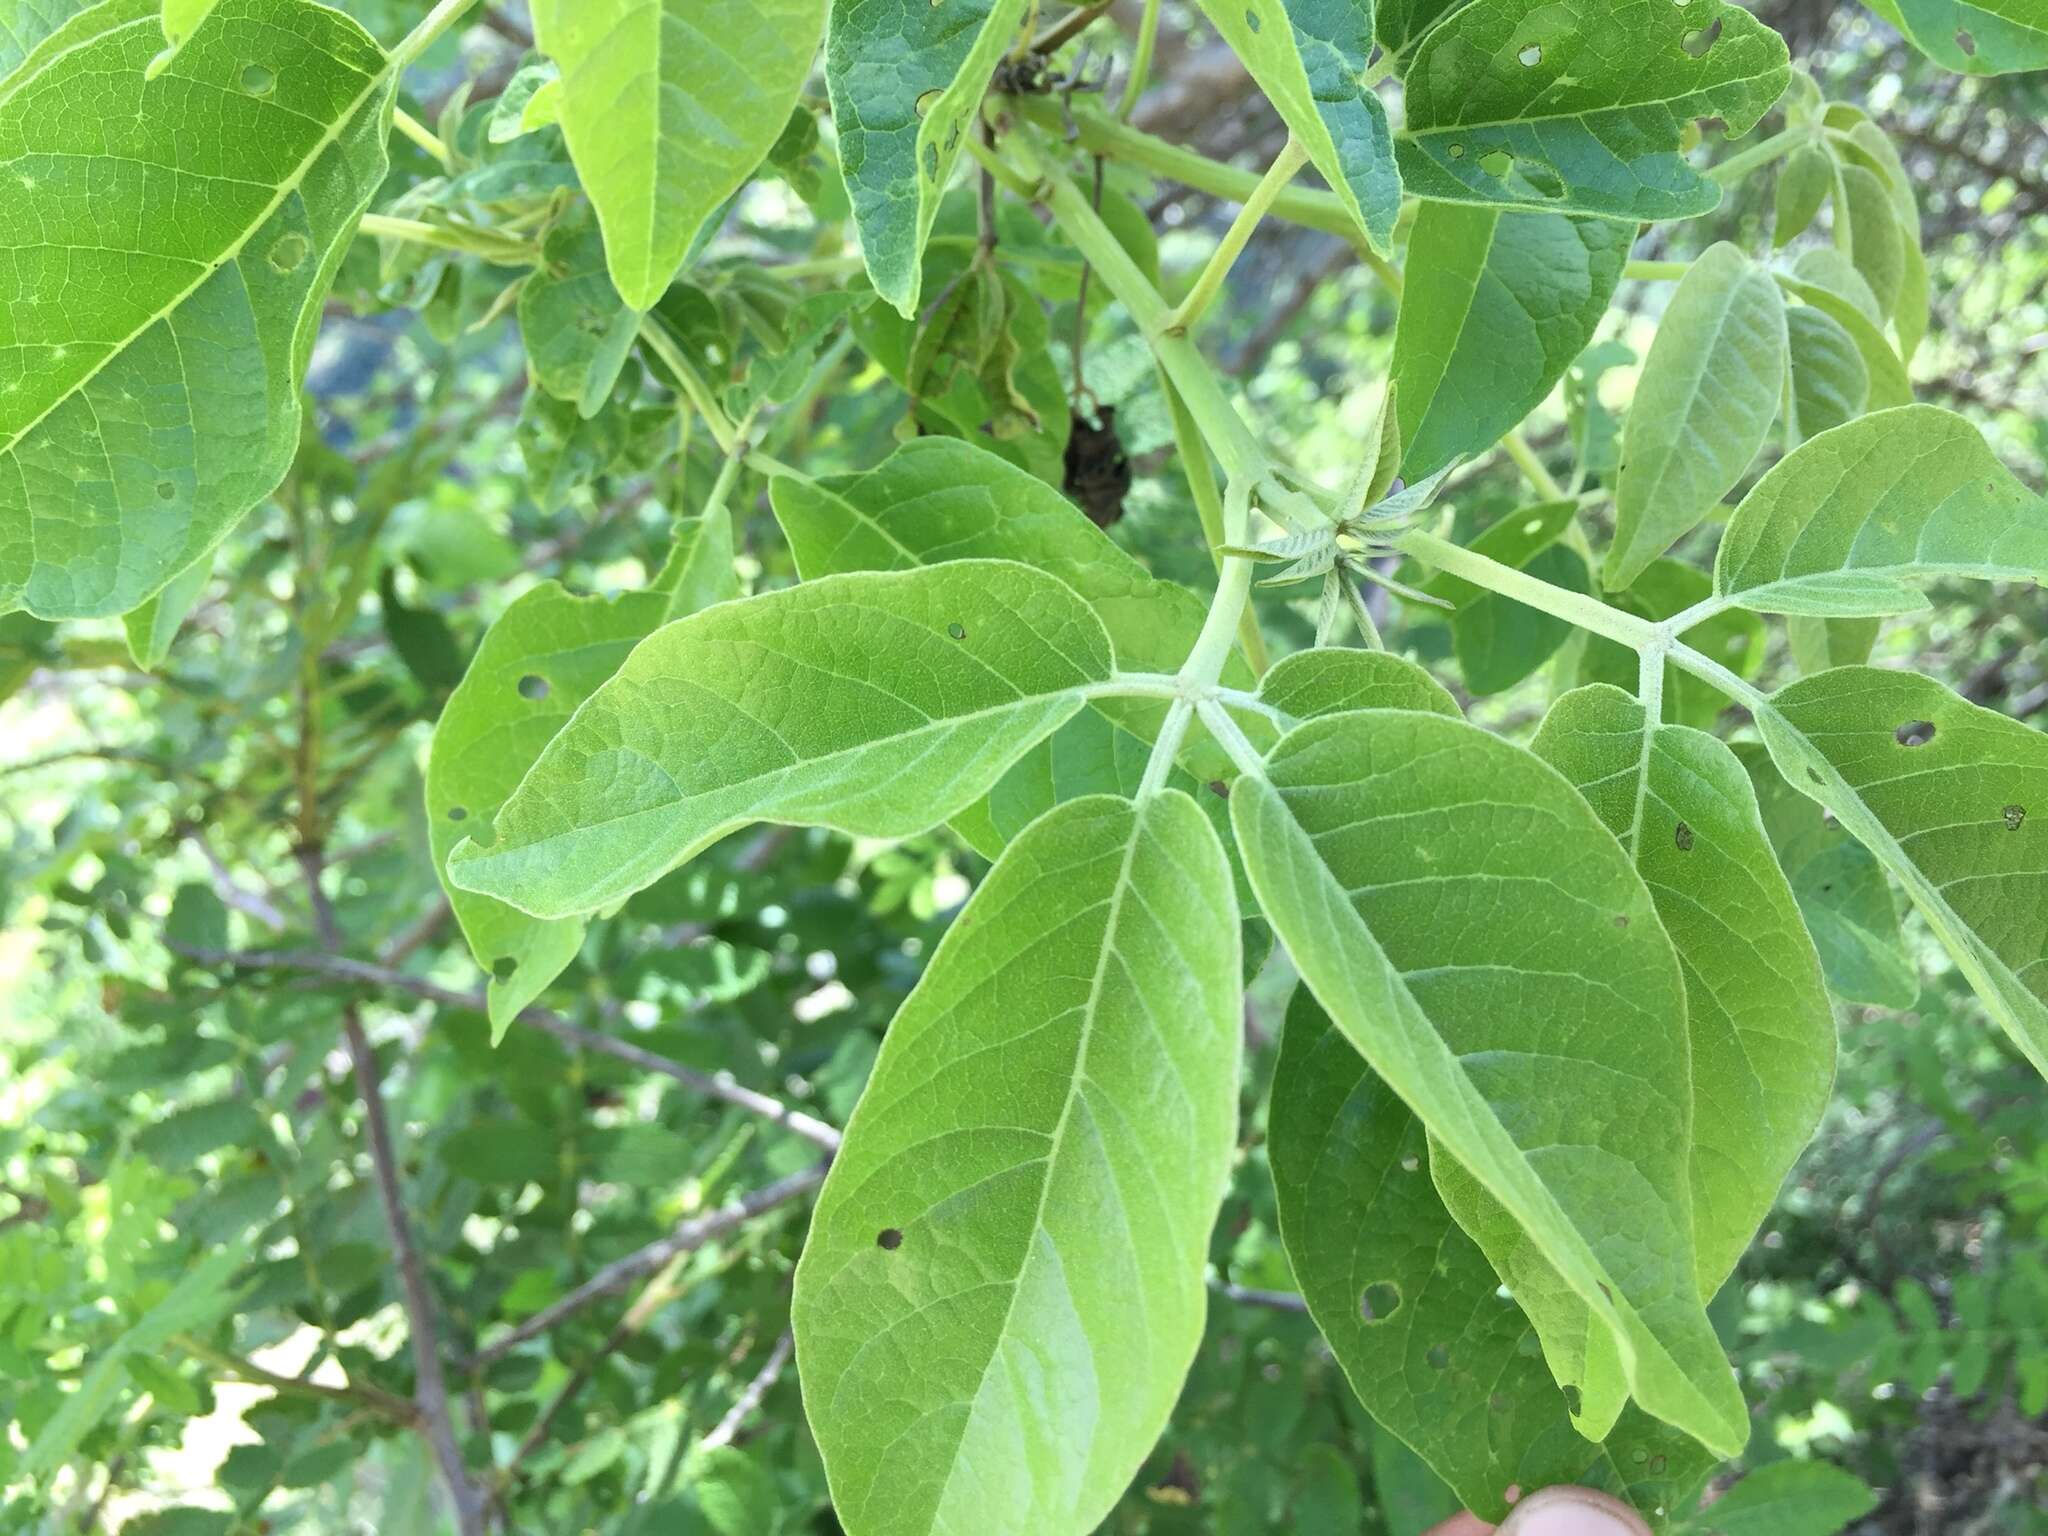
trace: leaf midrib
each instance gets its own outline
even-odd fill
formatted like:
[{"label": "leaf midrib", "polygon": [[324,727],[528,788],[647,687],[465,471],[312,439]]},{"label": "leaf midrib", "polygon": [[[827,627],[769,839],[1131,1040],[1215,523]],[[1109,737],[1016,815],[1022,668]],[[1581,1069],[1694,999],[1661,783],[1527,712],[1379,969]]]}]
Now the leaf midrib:
[{"label": "leaf midrib", "polygon": [[[0,446],[0,457],[11,455],[26,437],[63,406],[79,396],[108,367],[125,354],[147,330],[171,316],[217,273],[237,261],[250,240],[266,225],[291,195],[296,194],[313,167],[335,146],[366,103],[392,78],[392,57],[376,45],[384,62],[363,88],[331,122],[300,163],[280,183],[270,202],[249,222],[239,237],[217,257],[201,265],[200,275],[110,346],[105,356]],[[156,25],[153,13],[96,33],[50,55],[34,71],[16,74],[12,88],[0,94],[2,106],[26,84],[46,72],[50,65],[74,52],[136,28]]]}]

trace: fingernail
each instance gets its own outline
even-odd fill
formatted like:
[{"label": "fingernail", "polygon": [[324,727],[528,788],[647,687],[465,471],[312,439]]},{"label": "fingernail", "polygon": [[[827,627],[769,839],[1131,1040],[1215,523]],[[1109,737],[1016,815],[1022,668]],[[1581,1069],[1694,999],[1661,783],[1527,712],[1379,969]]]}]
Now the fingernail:
[{"label": "fingernail", "polygon": [[1648,1536],[1647,1526],[1624,1505],[1605,1495],[1590,1490],[1554,1488],[1539,1492],[1518,1504],[1499,1529],[1498,1536]]}]

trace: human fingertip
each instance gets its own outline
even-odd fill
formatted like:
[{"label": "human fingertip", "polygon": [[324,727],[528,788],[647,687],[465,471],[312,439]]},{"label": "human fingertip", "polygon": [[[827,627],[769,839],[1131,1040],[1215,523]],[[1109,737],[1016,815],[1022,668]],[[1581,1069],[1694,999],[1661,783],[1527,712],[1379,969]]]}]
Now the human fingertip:
[{"label": "human fingertip", "polygon": [[1542,1490],[1517,1504],[1499,1529],[1499,1536],[1651,1536],[1648,1527],[1634,1511],[1606,1494],[1576,1487],[1556,1487]]}]

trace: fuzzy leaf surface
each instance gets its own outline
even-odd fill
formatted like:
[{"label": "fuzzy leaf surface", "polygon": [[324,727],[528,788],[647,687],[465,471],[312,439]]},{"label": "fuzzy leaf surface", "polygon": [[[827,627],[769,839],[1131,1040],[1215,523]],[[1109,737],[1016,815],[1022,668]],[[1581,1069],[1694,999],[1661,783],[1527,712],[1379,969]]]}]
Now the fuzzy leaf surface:
[{"label": "fuzzy leaf surface", "polygon": [[984,794],[1015,758],[1082,708],[1085,688],[1110,676],[1110,641],[1085,601],[1057,579],[1010,561],[960,561],[900,574],[866,573],[832,577],[712,608],[667,626],[638,647],[546,748],[494,821],[487,841],[472,836],[450,852],[450,881],[547,919],[590,913],[643,887],[727,832],[760,819],[826,826],[856,835],[900,838],[936,825]]},{"label": "fuzzy leaf surface", "polygon": [[1234,1152],[1241,1038],[1238,927],[1229,870],[1215,832],[1187,797],[1169,790],[1140,805],[1107,796],[1067,802],[1038,821],[1008,848],[952,927],[892,1025],[817,1206],[797,1274],[793,1315],[806,1410],[849,1536],[912,1536],[973,1530],[999,1536],[1085,1536],[1108,1514],[1164,1427],[1204,1329],[1206,1251]]}]

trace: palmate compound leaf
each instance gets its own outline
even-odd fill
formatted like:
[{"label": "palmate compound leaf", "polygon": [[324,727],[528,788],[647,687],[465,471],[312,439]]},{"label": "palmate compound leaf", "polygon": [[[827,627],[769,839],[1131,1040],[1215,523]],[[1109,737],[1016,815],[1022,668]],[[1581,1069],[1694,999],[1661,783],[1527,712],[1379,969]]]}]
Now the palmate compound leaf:
[{"label": "palmate compound leaf", "polygon": [[1027,0],[952,0],[936,7],[927,0],[831,0],[825,71],[842,164],[867,270],[877,292],[907,318],[918,313],[923,250],[965,134],[972,128],[989,80],[1026,16]]},{"label": "palmate compound leaf", "polygon": [[1856,617],[1908,612],[1928,606],[1920,586],[1949,576],[2024,583],[2048,580],[2048,505],[2003,467],[1972,423],[1938,407],[1915,405],[1874,413],[1813,437],[1774,466],[1752,489],[1732,516],[1716,557],[1714,594],[1755,611],[1822,617]]},{"label": "palmate compound leaf", "polygon": [[1394,225],[1400,211],[1402,192],[1386,107],[1363,81],[1375,45],[1373,0],[1199,0],[1203,13],[1233,50],[1344,205],[1375,252],[1391,254]]},{"label": "palmate compound leaf", "polygon": [[640,645],[546,748],[487,831],[457,845],[447,863],[450,882],[547,919],[592,912],[633,893],[729,831],[758,820],[826,826],[856,835],[899,838],[937,825],[981,797],[1018,755],[1071,717],[1112,670],[1110,641],[1087,604],[1059,579],[1009,561],[958,561],[908,572],[839,575],[715,607],[667,626]]},{"label": "palmate compound leaf", "polygon": [[753,172],[779,138],[800,95],[823,29],[826,0],[536,0],[532,12],[537,45],[561,67],[556,112],[579,176],[597,212],[611,278],[628,306],[645,312],[661,298],[705,222]]},{"label": "palmate compound leaf", "polygon": [[1741,7],[1722,0],[1569,0],[1537,6],[1526,0],[1475,0],[1443,17],[1421,40],[1406,71],[1405,126],[1397,141],[1397,160],[1407,192],[1427,200],[1495,204],[1638,221],[1690,217],[1716,207],[1719,188],[1687,162],[1682,150],[1685,133],[1697,117],[1720,117],[1731,135],[1745,134],[1780,97],[1791,74],[1785,42]]},{"label": "palmate compound leaf", "polygon": [[1269,754],[1266,777],[1241,777],[1230,799],[1240,849],[1263,908],[1312,991],[1360,1053],[1431,1131],[1433,1178],[1460,1225],[1473,1235],[1538,1328],[1554,1375],[1569,1389],[1580,1428],[1604,1437],[1631,1392],[1645,1409],[1728,1456],[1747,1438],[1743,1404],[1707,1321],[1697,1285],[1690,1188],[1692,1102],[1682,974],[1646,887],[1621,849],[1568,782],[1530,753],[1455,719],[1384,709],[1332,716],[1296,727]]},{"label": "palmate compound leaf", "polygon": [[1799,680],[1779,690],[1755,714],[1766,745],[1787,782],[1826,807],[1900,882],[1989,1011],[2036,1069],[2048,1075],[2048,799],[2048,735],[1968,702],[1931,678],[1867,667],[1844,667]]},{"label": "palmate compound leaf", "polygon": [[1658,328],[1624,426],[1616,496],[1616,532],[1601,577],[1609,591],[1624,590],[1676,541],[1699,524],[1736,482],[1761,447],[1778,412],[1787,363],[1788,340],[1783,299],[1773,278],[1734,246],[1722,242],[1701,254],[1681,281]]},{"label": "palmate compound leaf", "polygon": [[1699,1294],[1709,1298],[1718,1291],[1776,1198],[1780,1185],[1817,1125],[1832,1086],[1836,1029],[1815,949],[1763,827],[1751,784],[1737,756],[1717,737],[1681,725],[1651,725],[1641,702],[1618,688],[1597,684],[1568,692],[1550,708],[1532,749],[1571,781],[1634,860],[1678,955],[1684,977],[1693,1092],[1692,1205]]},{"label": "palmate compound leaf", "polygon": [[165,70],[145,78],[164,41],[157,0],[107,0],[51,33],[0,86],[0,238],[7,274],[0,287],[10,320],[0,386],[0,612],[19,607],[48,618],[114,615],[136,607],[208,552],[286,473],[300,436],[299,388],[327,290],[358,217],[385,174],[393,65],[357,23],[310,0],[222,0]]},{"label": "palmate compound leaf", "polygon": [[1218,836],[1187,797],[1169,790],[1139,803],[1093,796],[1056,807],[1011,844],[953,925],[892,1025],[819,1200],[796,1277],[792,1314],[807,1418],[823,1455],[838,1515],[851,1536],[912,1536],[969,1530],[995,1536],[1085,1536],[1107,1515],[1163,1429],[1203,1331],[1205,1255],[1235,1146],[1241,1028],[1237,913]]},{"label": "palmate compound leaf", "polygon": [[1304,988],[1290,1005],[1272,1091],[1269,1148],[1283,1242],[1309,1310],[1356,1393],[1377,1421],[1413,1448],[1457,1493],[1463,1506],[1492,1521],[1506,1512],[1505,1490],[1579,1482],[1609,1488],[1645,1511],[1680,1508],[1716,1459],[1696,1442],[1631,1407],[1599,1447],[1573,1430],[1566,1400],[1545,1364],[1537,1336],[1477,1244],[1453,1221],[1431,1179],[1429,1139],[1415,1116],[1372,1070]]},{"label": "palmate compound leaf", "polygon": [[1399,393],[1403,449],[1400,472],[1413,483],[1458,457],[1483,452],[1539,405],[1591,339],[1619,281],[1634,231],[1618,221],[1424,202],[1411,233],[1392,367]]},{"label": "palmate compound leaf", "polygon": [[[805,481],[783,476],[771,482],[771,501],[804,580],[855,571],[901,570],[961,559],[1003,559],[1023,562],[1061,579],[1090,605],[1109,637],[1118,669],[1133,672],[1177,671],[1200,633],[1207,605],[1190,590],[1149,574],[1067,498],[1031,474],[968,441],[928,436],[905,444],[872,471]],[[1164,706],[1151,701],[1103,700],[1093,703],[1019,758],[981,802],[955,819],[955,828],[989,858],[1054,803],[1086,793],[1134,793],[1139,786]],[[1224,806],[1202,783],[1231,775],[1227,763],[1197,743],[1171,781],[1197,798],[1223,826]],[[1234,658],[1224,681],[1249,686],[1250,673]]]}]

